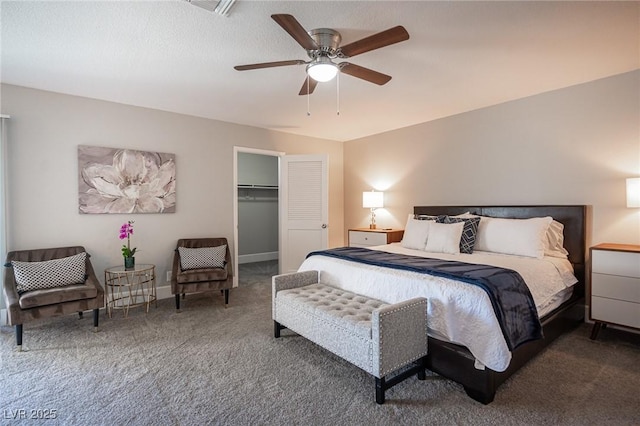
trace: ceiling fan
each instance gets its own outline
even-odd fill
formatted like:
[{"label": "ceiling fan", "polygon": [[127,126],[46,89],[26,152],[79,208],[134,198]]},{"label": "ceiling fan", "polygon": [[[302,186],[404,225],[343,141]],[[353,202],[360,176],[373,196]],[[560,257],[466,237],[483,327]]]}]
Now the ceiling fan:
[{"label": "ceiling fan", "polygon": [[293,16],[288,14],[275,14],[270,16],[305,49],[310,59],[309,61],[297,60],[289,60],[234,66],[236,70],[241,71],[282,66],[299,65],[306,64],[307,76],[298,95],[305,95],[313,93],[317,83],[331,80],[340,72],[380,85],[384,85],[391,80],[391,76],[360,66],[347,62],[336,63],[332,61],[337,58],[348,58],[409,39],[409,35],[403,26],[397,26],[340,47],[342,37],[338,31],[327,28],[313,29],[307,32]]}]

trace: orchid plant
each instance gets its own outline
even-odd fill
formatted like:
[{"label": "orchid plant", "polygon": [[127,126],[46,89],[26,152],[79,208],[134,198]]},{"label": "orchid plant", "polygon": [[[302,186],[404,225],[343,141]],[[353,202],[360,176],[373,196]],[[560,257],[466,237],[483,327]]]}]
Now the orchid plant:
[{"label": "orchid plant", "polygon": [[119,238],[122,240],[126,238],[128,243],[122,247],[122,253],[124,258],[133,257],[137,249],[137,248],[130,249],[130,237],[134,232],[133,225],[134,221],[129,221],[123,224],[120,228]]}]

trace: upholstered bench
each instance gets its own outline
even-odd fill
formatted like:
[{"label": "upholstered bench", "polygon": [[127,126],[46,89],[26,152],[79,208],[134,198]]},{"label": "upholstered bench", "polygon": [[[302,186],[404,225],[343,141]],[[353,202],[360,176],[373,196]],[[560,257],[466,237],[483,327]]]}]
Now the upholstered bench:
[{"label": "upholstered bench", "polygon": [[[375,377],[376,403],[384,404],[386,390],[415,374],[421,380],[425,380],[425,364],[427,352],[427,299],[417,298],[394,304],[390,304],[320,283],[318,270],[274,276],[272,280],[272,314],[274,322],[274,337],[279,338],[282,328],[288,328],[362,369]],[[387,374],[404,369],[387,380]]]}]

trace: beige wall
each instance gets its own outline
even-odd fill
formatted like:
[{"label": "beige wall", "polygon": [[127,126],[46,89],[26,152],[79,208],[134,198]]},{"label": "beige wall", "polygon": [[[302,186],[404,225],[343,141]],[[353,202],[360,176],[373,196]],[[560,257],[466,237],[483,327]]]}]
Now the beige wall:
[{"label": "beige wall", "polygon": [[435,204],[453,205],[472,204],[586,204],[592,206],[592,243],[609,242],[640,244],[640,209],[627,209],[625,198],[625,177],[640,176],[640,70],[418,125],[345,143],[345,227],[367,226],[369,212],[361,207],[361,192],[374,188],[385,191],[385,208],[377,213],[378,227],[403,227],[412,206]]},{"label": "beige wall", "polygon": [[[333,246],[343,245],[343,143],[298,136],[211,120],[7,85],[2,85],[2,113],[11,115],[9,126],[9,188],[8,192],[9,222],[8,250],[83,244],[92,256],[93,265],[100,276],[104,267],[122,263],[118,233],[120,225],[128,220],[135,220],[135,233],[132,244],[138,248],[137,263],[156,263],[160,286],[165,283],[166,271],[170,269],[175,242],[181,237],[224,236],[233,240],[233,146],[240,146],[298,154],[327,153],[329,158],[330,229],[328,242]],[[78,213],[77,145],[91,145],[173,153],[176,157],[177,205],[175,214],[99,215],[82,215]]]},{"label": "beige wall", "polygon": [[[640,243],[640,210],[625,208],[624,178],[640,175],[640,70],[374,136],[343,143],[304,137],[205,119],[7,85],[2,85],[2,112],[11,115],[9,126],[9,249],[83,244],[92,255],[96,270],[121,262],[117,232],[120,224],[132,218],[137,222],[133,244],[139,248],[138,262],[155,263],[163,285],[175,242],[180,236],[219,235],[233,238],[233,145],[298,154],[329,153],[330,209],[330,247],[343,245],[346,228],[367,226],[368,212],[361,207],[361,192],[373,188],[385,190],[386,207],[376,214],[380,227],[402,227],[413,204],[584,204],[592,205],[592,242]],[[175,214],[152,215],[79,215],[77,197],[77,147],[82,144],[176,153],[177,173],[177,210]]]}]

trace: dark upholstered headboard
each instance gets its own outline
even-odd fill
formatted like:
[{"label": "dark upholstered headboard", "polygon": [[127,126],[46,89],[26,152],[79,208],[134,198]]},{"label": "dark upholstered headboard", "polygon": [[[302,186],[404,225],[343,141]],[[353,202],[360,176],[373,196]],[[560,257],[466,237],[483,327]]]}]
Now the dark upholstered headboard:
[{"label": "dark upholstered headboard", "polygon": [[586,215],[587,208],[583,205],[549,205],[547,206],[418,206],[414,207],[414,214],[441,215],[455,215],[467,212],[478,215],[505,218],[515,218],[519,219],[550,216],[564,225],[564,245],[569,254],[569,260],[573,265],[576,276],[583,287],[585,282],[586,236],[587,230]]}]

